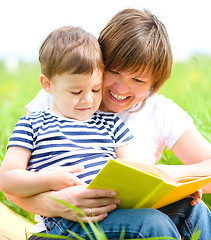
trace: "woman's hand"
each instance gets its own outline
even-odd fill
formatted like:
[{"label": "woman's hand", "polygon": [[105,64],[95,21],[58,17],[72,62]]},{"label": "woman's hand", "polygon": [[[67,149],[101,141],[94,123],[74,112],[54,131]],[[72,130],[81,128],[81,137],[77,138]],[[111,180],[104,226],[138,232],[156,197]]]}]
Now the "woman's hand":
[{"label": "woman's hand", "polygon": [[202,198],[202,189],[199,189],[199,190],[190,195],[191,196],[195,197],[194,198],[191,202],[191,205],[194,206],[195,204],[199,204]]},{"label": "woman's hand", "polygon": [[[117,198],[115,200],[116,192],[110,190],[96,189],[86,189],[87,185],[81,185],[79,186],[75,186],[71,187],[55,192],[50,192],[48,195],[66,202],[77,207],[83,211],[88,217],[90,221],[95,221],[101,222],[106,216],[107,218],[108,213],[115,209],[120,202]],[[50,205],[55,209],[50,209],[54,216],[59,216],[73,221],[77,221],[77,220],[73,211],[67,207],[55,201],[55,203]],[[87,217],[81,217],[82,222],[87,222]],[[91,212],[93,216],[89,216]]]},{"label": "woman's hand", "polygon": [[[62,217],[73,221],[77,221],[73,211],[67,207],[51,199],[46,196],[51,196],[55,198],[63,201],[75,206],[79,208],[88,216],[89,220],[101,222],[108,214],[110,212],[116,208],[120,201],[115,198],[117,193],[111,190],[95,189],[86,189],[87,185],[79,185],[77,186],[70,187],[57,191],[50,191],[45,193],[41,193],[30,197],[24,198],[17,197],[9,195],[6,195],[7,199],[12,202],[29,212],[48,217]],[[87,217],[81,217],[83,222],[87,222]],[[94,216],[90,217],[90,209]]]}]

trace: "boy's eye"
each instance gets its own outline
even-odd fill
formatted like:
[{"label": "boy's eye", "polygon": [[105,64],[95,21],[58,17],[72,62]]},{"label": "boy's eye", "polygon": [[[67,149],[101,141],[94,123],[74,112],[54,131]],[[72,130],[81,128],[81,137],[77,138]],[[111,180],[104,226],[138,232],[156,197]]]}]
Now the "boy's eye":
[{"label": "boy's eye", "polygon": [[100,92],[101,88],[97,88],[99,89],[92,89],[93,94],[94,93],[96,93]]},{"label": "boy's eye", "polygon": [[79,91],[74,91],[76,92],[71,91],[72,94],[77,95],[81,93],[83,91],[81,90]]},{"label": "boy's eye", "polygon": [[95,90],[93,88],[92,92],[94,93],[96,93],[100,92],[101,89],[100,88]]}]

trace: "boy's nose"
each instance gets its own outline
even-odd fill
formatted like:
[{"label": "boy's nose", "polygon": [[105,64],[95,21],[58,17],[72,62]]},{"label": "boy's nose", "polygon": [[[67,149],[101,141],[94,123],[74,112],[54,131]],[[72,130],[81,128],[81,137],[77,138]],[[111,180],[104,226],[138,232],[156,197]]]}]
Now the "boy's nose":
[{"label": "boy's nose", "polygon": [[92,94],[86,94],[86,95],[82,97],[81,102],[84,103],[92,103],[93,101],[93,99]]}]

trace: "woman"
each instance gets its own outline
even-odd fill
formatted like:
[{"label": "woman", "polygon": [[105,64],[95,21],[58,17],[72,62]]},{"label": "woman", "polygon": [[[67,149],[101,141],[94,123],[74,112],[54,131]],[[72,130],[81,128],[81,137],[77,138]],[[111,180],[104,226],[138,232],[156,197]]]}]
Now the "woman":
[{"label": "woman", "polygon": [[[211,145],[200,135],[189,116],[181,109],[171,101],[155,93],[170,76],[172,64],[172,53],[165,27],[151,12],[132,9],[126,9],[114,16],[100,34],[99,41],[103,54],[105,66],[103,100],[100,110],[116,113],[129,127],[133,133],[135,138],[134,152],[137,153],[137,161],[143,161],[153,164],[158,161],[165,146],[172,150],[177,157],[186,165],[182,166],[165,166],[173,177],[177,177],[192,173],[211,173]],[[201,231],[200,239],[206,240],[211,239],[211,213],[202,201],[198,203],[201,197],[197,192],[194,199],[187,198],[158,210],[150,209],[120,209],[114,210],[118,204],[115,192],[107,190],[94,189],[87,189],[81,185],[64,189],[57,192],[53,191],[48,194],[78,207],[93,221],[94,217],[88,216],[92,213],[103,228],[109,239],[119,238],[121,229],[125,228],[125,238],[140,238],[166,236],[173,237],[180,239],[179,233],[184,239],[190,239],[196,224]],[[71,210],[47,198],[45,194],[41,193],[29,198],[19,198],[12,196],[7,196],[9,200],[29,211],[43,216],[54,217],[59,216],[74,221],[71,230],[85,237],[84,233]],[[51,101],[49,97],[40,92],[34,101],[26,106],[29,111],[45,108]],[[36,232],[46,231],[41,221],[37,228]],[[211,187],[207,185],[207,191],[211,193]],[[30,239],[39,239],[37,236]],[[81,218],[86,223],[86,218]]]}]

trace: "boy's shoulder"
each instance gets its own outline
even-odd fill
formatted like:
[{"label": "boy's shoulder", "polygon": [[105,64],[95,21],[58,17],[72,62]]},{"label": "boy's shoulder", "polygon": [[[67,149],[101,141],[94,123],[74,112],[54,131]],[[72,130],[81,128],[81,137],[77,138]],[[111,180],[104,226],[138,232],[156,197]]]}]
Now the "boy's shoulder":
[{"label": "boy's shoulder", "polygon": [[34,111],[34,112],[27,114],[21,117],[20,119],[31,120],[39,119],[45,117],[49,115],[50,117],[50,114],[48,112],[44,111]]}]

